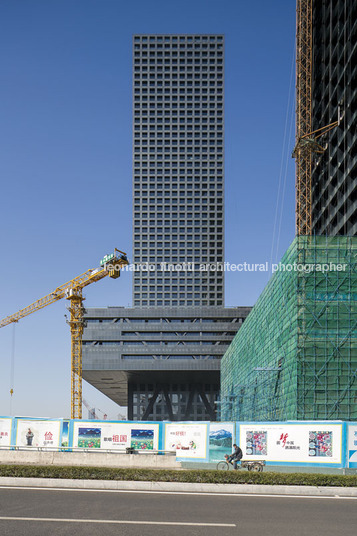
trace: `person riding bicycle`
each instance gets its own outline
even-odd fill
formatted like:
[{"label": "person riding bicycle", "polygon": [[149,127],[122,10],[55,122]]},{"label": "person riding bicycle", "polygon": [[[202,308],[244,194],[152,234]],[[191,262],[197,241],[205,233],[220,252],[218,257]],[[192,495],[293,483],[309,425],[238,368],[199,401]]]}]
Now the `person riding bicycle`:
[{"label": "person riding bicycle", "polygon": [[227,457],[227,461],[231,464],[233,460],[233,466],[236,471],[237,468],[237,462],[238,462],[242,459],[243,455],[243,453],[241,449],[237,444],[233,444],[234,451],[231,455]]}]

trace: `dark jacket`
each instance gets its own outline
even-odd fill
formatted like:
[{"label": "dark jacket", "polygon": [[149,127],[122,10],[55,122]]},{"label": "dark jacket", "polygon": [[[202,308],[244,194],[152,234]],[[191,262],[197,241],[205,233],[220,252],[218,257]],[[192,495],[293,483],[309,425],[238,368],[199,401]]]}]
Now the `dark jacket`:
[{"label": "dark jacket", "polygon": [[232,455],[232,459],[237,460],[241,460],[243,456],[243,453],[240,447],[238,446],[236,446],[234,451]]}]

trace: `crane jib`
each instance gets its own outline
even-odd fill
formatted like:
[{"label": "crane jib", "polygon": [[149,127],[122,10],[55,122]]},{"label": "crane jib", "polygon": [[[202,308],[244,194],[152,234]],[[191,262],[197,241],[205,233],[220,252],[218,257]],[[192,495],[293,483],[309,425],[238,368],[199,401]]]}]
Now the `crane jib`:
[{"label": "crane jib", "polygon": [[50,293],[12,315],[5,318],[0,321],[0,328],[10,324],[18,322],[21,319],[63,298],[70,300],[71,304],[69,310],[71,314],[71,318],[68,322],[71,329],[71,362],[72,366],[71,383],[71,418],[82,418],[82,357],[83,303],[82,289],[90,284],[98,281],[107,276],[114,279],[118,278],[122,267],[129,264],[126,254],[115,248],[114,253],[106,256],[102,259],[105,265],[95,269],[88,270],[82,274],[60,286]]}]

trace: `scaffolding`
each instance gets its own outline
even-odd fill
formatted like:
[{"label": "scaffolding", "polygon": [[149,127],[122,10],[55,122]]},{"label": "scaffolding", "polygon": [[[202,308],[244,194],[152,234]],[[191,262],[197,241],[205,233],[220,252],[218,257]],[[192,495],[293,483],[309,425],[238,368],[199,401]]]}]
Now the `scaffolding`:
[{"label": "scaffolding", "polygon": [[355,420],[357,416],[357,237],[322,237],[298,236],[293,242],[280,263],[280,268],[273,276],[222,359],[221,368],[221,420],[264,421],[322,419]]}]

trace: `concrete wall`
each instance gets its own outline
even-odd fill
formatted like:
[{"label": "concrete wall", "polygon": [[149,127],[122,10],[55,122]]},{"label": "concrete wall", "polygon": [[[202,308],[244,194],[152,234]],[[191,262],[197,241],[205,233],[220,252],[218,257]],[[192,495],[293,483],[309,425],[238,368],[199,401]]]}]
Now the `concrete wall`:
[{"label": "concrete wall", "polygon": [[61,466],[87,466],[125,468],[176,469],[181,469],[181,463],[176,461],[176,457],[169,455],[129,454],[86,452],[75,453],[71,452],[53,452],[33,451],[11,450],[0,450],[0,464],[46,465]]}]

